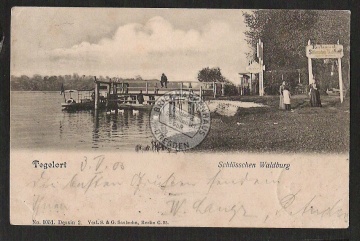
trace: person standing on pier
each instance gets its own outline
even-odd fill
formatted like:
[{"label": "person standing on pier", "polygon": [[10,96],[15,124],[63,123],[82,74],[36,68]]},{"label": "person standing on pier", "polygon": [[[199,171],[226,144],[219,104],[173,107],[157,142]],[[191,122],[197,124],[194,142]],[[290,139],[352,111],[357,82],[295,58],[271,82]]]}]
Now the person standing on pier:
[{"label": "person standing on pier", "polygon": [[137,95],[137,99],[139,104],[143,104],[144,100],[143,93],[142,95],[142,90],[139,91],[141,92]]},{"label": "person standing on pier", "polygon": [[167,88],[167,84],[168,80],[165,74],[163,72],[161,78],[160,83],[162,88],[163,88],[165,84],[165,88]]},{"label": "person standing on pier", "polygon": [[129,83],[125,83],[124,86],[124,91],[127,95],[129,91]]},{"label": "person standing on pier", "polygon": [[159,89],[157,85],[157,83],[155,83],[154,90],[154,94],[158,94]]}]

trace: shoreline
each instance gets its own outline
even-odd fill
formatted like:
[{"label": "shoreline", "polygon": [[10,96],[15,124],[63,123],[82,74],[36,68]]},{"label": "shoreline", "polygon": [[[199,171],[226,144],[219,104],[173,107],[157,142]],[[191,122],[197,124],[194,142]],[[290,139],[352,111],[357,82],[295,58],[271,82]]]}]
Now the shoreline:
[{"label": "shoreline", "polygon": [[267,104],[270,108],[239,108],[234,116],[222,116],[216,113],[212,113],[211,125],[210,130],[208,135],[201,144],[193,149],[192,152],[224,152],[285,153],[337,153],[341,154],[349,152],[350,146],[350,120],[349,99],[346,99],[342,105],[337,97],[329,96],[322,96],[323,107],[310,107],[308,98],[304,95],[292,99],[292,103],[293,111],[278,110],[278,96],[269,96],[264,98],[251,96],[246,98],[241,98],[241,101],[250,100],[263,104]]}]

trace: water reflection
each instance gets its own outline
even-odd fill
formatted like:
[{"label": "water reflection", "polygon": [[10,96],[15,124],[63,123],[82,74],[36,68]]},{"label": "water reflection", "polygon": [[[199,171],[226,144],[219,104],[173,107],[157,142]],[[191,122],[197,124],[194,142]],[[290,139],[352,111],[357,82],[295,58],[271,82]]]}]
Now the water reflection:
[{"label": "water reflection", "polygon": [[99,110],[94,110],[93,114],[93,118],[92,118],[94,125],[92,139],[92,148],[98,148],[97,141],[99,138]]},{"label": "water reflection", "polygon": [[126,111],[108,115],[103,111],[94,111],[96,110],[69,112],[61,110],[61,104],[64,98],[57,92],[11,92],[11,110],[10,114],[11,122],[10,131],[12,148],[22,148],[36,150],[54,149],[59,150],[88,150],[93,149],[106,150],[135,151],[136,145],[146,146],[151,145],[153,138],[149,122],[150,118],[150,111],[140,111],[136,114],[131,111]]},{"label": "water reflection", "polygon": [[100,111],[91,111],[93,125],[92,136],[92,148],[103,148],[106,146],[110,146],[116,149],[127,150],[134,150],[137,145],[147,145],[152,141],[152,136],[149,123],[150,113],[145,111],[139,111],[138,113],[134,113],[130,110],[126,110],[121,112],[110,114]]}]

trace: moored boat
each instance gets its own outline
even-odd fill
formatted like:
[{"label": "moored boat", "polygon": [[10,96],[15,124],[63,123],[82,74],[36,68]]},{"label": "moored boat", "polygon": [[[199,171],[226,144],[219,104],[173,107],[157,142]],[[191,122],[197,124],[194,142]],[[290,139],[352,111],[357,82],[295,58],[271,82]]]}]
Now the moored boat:
[{"label": "moored boat", "polygon": [[151,107],[154,105],[146,104],[141,104],[135,103],[137,104],[127,103],[118,103],[118,107],[119,109],[132,110],[151,110]]},{"label": "moored boat", "polygon": [[[95,105],[94,94],[93,90],[84,90],[86,91],[80,90],[65,90],[63,91],[64,97],[64,103],[61,104],[63,110],[71,111],[88,110],[94,109]],[[104,106],[105,106],[105,103],[99,103]]]}]

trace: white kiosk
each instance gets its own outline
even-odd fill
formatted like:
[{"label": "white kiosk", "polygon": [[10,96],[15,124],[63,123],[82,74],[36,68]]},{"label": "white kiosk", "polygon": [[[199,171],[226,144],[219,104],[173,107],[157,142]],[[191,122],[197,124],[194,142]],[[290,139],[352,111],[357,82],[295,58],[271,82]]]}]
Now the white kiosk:
[{"label": "white kiosk", "polygon": [[250,92],[252,92],[252,74],[259,74],[259,96],[263,96],[264,94],[264,85],[263,72],[265,69],[265,65],[263,65],[263,42],[259,39],[258,43],[257,44],[257,55],[259,62],[255,61],[256,60],[250,61],[250,62],[248,66],[246,68],[247,73],[250,74]]},{"label": "white kiosk", "polygon": [[257,54],[259,61],[259,65],[260,69],[259,74],[259,96],[263,96],[264,94],[264,85],[263,72],[265,69],[265,65],[263,65],[263,43],[259,38],[259,42],[257,44]]},{"label": "white kiosk", "polygon": [[343,91],[343,85],[341,65],[341,59],[343,56],[343,45],[340,45],[338,40],[337,44],[329,45],[330,44],[324,45],[312,45],[310,39],[307,46],[306,47],[306,55],[308,58],[309,83],[309,85],[313,83],[315,81],[313,77],[312,70],[312,59],[315,58],[321,58],[325,59],[334,58],[338,59],[338,67],[339,79],[340,99],[341,103],[342,103],[344,98]]}]

